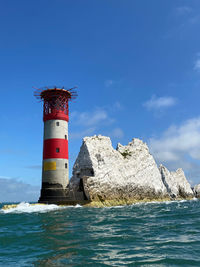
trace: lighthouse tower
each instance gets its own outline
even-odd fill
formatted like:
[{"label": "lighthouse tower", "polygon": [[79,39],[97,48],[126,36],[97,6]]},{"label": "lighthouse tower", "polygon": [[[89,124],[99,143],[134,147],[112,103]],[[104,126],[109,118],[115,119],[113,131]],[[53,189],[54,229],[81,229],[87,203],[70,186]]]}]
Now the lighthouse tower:
[{"label": "lighthouse tower", "polygon": [[38,89],[35,93],[36,98],[43,100],[43,113],[44,129],[43,152],[42,177],[42,185],[41,194],[39,200],[40,203],[53,203],[55,204],[64,202],[66,198],[66,188],[69,182],[69,178],[68,149],[68,123],[69,119],[68,108],[68,102],[73,99],[74,99],[78,96],[72,87],[72,89],[68,89],[53,87],[55,88],[48,88]]}]

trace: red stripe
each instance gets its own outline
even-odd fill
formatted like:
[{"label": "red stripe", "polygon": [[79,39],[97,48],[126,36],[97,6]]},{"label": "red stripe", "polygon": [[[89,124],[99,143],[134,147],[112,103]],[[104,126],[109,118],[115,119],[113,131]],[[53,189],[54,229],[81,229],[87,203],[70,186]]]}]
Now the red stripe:
[{"label": "red stripe", "polygon": [[54,113],[50,114],[44,114],[43,119],[43,121],[51,120],[55,119],[60,120],[64,120],[68,122],[69,120],[69,119],[68,115],[67,115],[63,113]]},{"label": "red stripe", "polygon": [[[68,140],[64,139],[60,139],[56,138],[58,139],[48,139],[44,140],[43,149],[43,159],[55,158],[59,158],[68,159]],[[56,151],[59,149],[59,152]]]}]

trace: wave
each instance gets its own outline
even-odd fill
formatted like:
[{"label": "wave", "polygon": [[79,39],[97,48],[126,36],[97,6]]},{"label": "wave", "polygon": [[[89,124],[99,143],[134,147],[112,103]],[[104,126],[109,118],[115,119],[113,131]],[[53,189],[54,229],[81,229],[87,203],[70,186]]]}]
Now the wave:
[{"label": "wave", "polygon": [[[64,209],[69,208],[80,208],[84,207],[78,204],[77,204],[74,206],[68,206],[52,204],[44,204],[34,203],[36,204],[26,202],[22,202],[18,204],[14,204],[6,205],[1,209],[0,208],[0,213],[6,213],[4,214],[11,213],[32,213],[36,212],[43,213],[51,211]],[[178,203],[189,202],[198,201],[198,199],[196,198],[194,198],[190,200],[184,200],[164,201],[140,202],[129,205],[130,206],[134,206],[153,205],[158,205],[163,204],[170,205],[168,204]],[[115,205],[117,206],[103,207],[107,209],[119,208],[123,208],[127,206],[128,205]]]},{"label": "wave", "polygon": [[36,212],[43,213],[55,210],[63,209],[71,206],[60,206],[53,204],[48,205],[46,204],[31,204],[26,202],[22,202],[16,205],[7,205],[3,207],[0,211],[2,213],[31,213]]},{"label": "wave", "polygon": [[128,205],[121,205],[102,207],[106,209],[121,208],[129,206],[129,207],[133,206],[137,206],[154,205],[163,205],[163,204],[167,205],[177,203],[191,202],[195,201],[199,201],[199,199],[194,197],[195,198],[193,198],[189,200],[185,199],[179,200],[174,200],[158,201],[152,201],[142,202],[138,202]]}]

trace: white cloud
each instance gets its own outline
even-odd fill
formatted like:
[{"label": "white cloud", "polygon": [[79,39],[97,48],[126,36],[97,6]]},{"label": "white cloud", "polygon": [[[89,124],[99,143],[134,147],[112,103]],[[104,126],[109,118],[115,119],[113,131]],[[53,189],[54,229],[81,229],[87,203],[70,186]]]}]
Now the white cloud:
[{"label": "white cloud", "polygon": [[177,102],[175,98],[167,96],[159,97],[158,97],[154,95],[149,100],[142,104],[148,109],[151,110],[153,110],[165,108],[172,106],[174,106],[176,103]]},{"label": "white cloud", "polygon": [[96,126],[99,124],[109,124],[113,122],[115,120],[111,118],[110,118],[106,110],[102,109],[96,109],[95,111],[91,112],[83,112],[77,113],[79,112],[73,112],[71,115],[71,120],[73,120],[73,122],[79,125],[90,126]]},{"label": "white cloud", "polygon": [[194,66],[194,70],[199,72],[200,70],[200,58],[199,58],[195,61]]},{"label": "white cloud", "polygon": [[178,126],[173,125],[166,130],[159,139],[152,138],[150,141],[150,144],[153,149],[154,153],[159,156],[160,160],[168,161],[173,160],[177,160],[181,159],[183,154],[188,154],[191,158],[200,160],[200,118],[195,118],[186,121],[182,125]]},{"label": "white cloud", "polygon": [[0,176],[0,179],[11,179],[11,177],[5,176]]},{"label": "white cloud", "polygon": [[0,202],[18,202],[27,201],[29,202],[34,201],[38,201],[40,191],[40,187],[39,186],[35,186],[18,181],[14,179],[12,179],[0,178]]},{"label": "white cloud", "polygon": [[111,80],[106,80],[105,82],[105,86],[108,87],[112,86],[114,83],[114,81],[110,79]]},{"label": "white cloud", "polygon": [[114,130],[109,134],[111,137],[118,138],[122,138],[124,135],[124,133],[122,129],[120,128],[114,128],[116,129],[112,129]]},{"label": "white cloud", "polygon": [[199,24],[200,20],[200,18],[199,14],[197,15],[196,15],[192,17],[188,20],[189,24],[193,25],[192,26],[196,24]]},{"label": "white cloud", "polygon": [[[88,136],[109,133],[109,135],[117,138],[121,138],[124,134],[122,130],[119,128],[115,126],[116,121],[112,116],[111,114],[113,114],[117,112],[123,108],[119,101],[117,101],[112,104],[108,106],[103,107],[99,107],[92,111],[82,112],[78,112],[76,111],[71,113],[71,122],[73,122],[73,129],[74,130],[69,133],[69,138],[72,139],[80,139],[86,136]],[[111,128],[112,130],[109,129]]]},{"label": "white cloud", "polygon": [[190,13],[192,10],[193,9],[187,6],[180,6],[182,7],[177,7],[175,10],[176,14],[179,15],[184,15]]},{"label": "white cloud", "polygon": [[113,111],[122,110],[123,108],[122,104],[118,101],[117,101],[113,104],[112,109]]},{"label": "white cloud", "polygon": [[178,36],[182,38],[187,38],[188,34],[196,28],[200,23],[200,17],[198,8],[192,8],[188,6],[179,6],[181,7],[174,8],[172,11],[173,18],[175,15],[176,20],[172,27],[169,28],[167,32],[164,36],[165,39],[171,38],[175,38]]},{"label": "white cloud", "polygon": [[188,171],[189,175],[192,176],[192,173],[198,174],[199,181],[200,179],[200,167],[197,162],[200,160],[200,116],[186,121],[181,125],[177,126],[173,125],[166,130],[159,138],[151,138],[149,144],[151,153],[153,154],[156,159],[158,163],[163,163],[173,168],[182,167],[186,171]]},{"label": "white cloud", "polygon": [[91,128],[82,130],[77,132],[73,132],[69,133],[69,139],[80,139],[86,136],[90,136],[94,134],[96,129],[97,128],[93,127]]}]

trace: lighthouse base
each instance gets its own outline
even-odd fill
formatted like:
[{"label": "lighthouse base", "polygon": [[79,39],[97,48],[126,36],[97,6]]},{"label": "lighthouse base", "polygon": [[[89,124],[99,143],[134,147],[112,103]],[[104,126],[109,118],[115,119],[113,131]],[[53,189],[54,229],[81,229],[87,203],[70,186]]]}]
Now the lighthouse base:
[{"label": "lighthouse base", "polygon": [[65,205],[74,205],[79,204],[83,205],[88,203],[92,201],[88,200],[84,192],[85,191],[75,192],[68,189],[70,188],[63,189],[61,185],[57,184],[51,184],[51,188],[49,184],[43,183],[41,191],[41,195],[38,201],[38,203],[50,204]]}]

